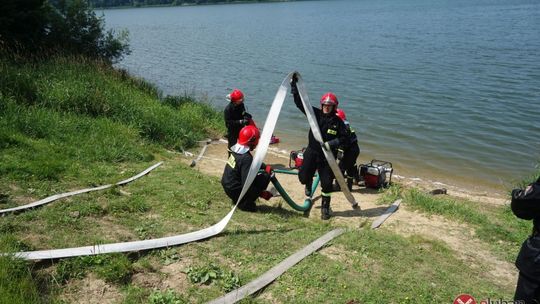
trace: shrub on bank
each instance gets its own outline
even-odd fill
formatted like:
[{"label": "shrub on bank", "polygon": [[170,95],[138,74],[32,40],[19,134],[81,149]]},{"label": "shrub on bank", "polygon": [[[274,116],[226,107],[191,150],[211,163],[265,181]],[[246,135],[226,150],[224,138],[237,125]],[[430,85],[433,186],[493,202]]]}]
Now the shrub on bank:
[{"label": "shrub on bank", "polygon": [[[16,63],[3,58],[0,64],[1,68],[0,91],[5,98],[11,98],[17,104],[52,110],[59,115],[70,114],[88,118],[105,118],[125,125],[135,130],[144,138],[167,148],[180,149],[189,148],[200,138],[216,136],[223,132],[222,116],[209,105],[197,102],[192,97],[182,97],[182,103],[160,102],[158,89],[142,80],[128,76],[125,72],[116,70],[110,66],[79,57],[73,58],[62,57],[41,62],[25,63]],[[167,97],[166,101],[179,99],[174,97]]]}]

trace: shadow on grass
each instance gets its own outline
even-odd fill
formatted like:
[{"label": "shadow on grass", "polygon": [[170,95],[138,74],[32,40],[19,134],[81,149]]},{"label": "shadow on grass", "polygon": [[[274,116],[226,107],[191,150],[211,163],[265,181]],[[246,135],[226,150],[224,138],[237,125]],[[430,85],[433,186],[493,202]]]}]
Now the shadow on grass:
[{"label": "shadow on grass", "polygon": [[[332,212],[332,216],[335,217],[365,217],[370,218],[377,217],[383,214],[388,208],[388,206],[380,206],[382,207],[377,207],[369,209],[354,209],[342,211],[336,211]],[[361,207],[361,202],[360,205]]]},{"label": "shadow on grass", "polygon": [[278,228],[274,229],[253,229],[241,230],[237,229],[233,230],[227,230],[223,232],[216,236],[216,237],[220,237],[232,235],[252,235],[261,234],[274,233],[278,232],[281,233],[285,233],[293,231],[299,229],[287,228]]},{"label": "shadow on grass", "polygon": [[281,207],[276,207],[265,205],[258,205],[258,209],[257,213],[268,214],[273,214],[288,218],[289,217],[301,217],[302,213],[301,212],[288,210]]},{"label": "shadow on grass", "polygon": [[350,192],[352,193],[369,194],[377,194],[382,193],[379,189],[365,188],[363,187],[361,188],[354,189]]}]

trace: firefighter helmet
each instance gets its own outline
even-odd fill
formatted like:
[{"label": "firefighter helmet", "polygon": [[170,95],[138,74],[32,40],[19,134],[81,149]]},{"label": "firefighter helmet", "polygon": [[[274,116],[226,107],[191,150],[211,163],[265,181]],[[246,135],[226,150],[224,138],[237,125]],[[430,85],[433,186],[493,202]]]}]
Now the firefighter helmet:
[{"label": "firefighter helmet", "polygon": [[346,120],[346,116],[344,111],[341,109],[337,109],[336,114],[342,121],[345,121]]},{"label": "firefighter helmet", "polygon": [[227,99],[232,102],[235,103],[242,103],[244,100],[244,95],[241,90],[237,89],[234,89],[231,93],[227,95]]},{"label": "firefighter helmet", "polygon": [[330,92],[323,94],[320,101],[321,105],[332,105],[336,107],[337,107],[339,103],[337,98],[336,95],[331,92]]},{"label": "firefighter helmet", "polygon": [[240,131],[237,143],[241,145],[248,146],[253,149],[257,146],[260,137],[260,133],[257,127],[256,127],[252,125],[248,125],[248,126],[243,127]]}]

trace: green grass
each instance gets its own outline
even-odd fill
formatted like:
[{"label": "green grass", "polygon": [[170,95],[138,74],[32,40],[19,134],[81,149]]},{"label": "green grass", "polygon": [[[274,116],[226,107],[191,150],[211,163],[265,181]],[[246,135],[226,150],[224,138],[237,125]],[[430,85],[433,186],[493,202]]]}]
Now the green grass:
[{"label": "green grass", "polygon": [[[219,178],[207,176],[185,165],[178,157],[166,150],[187,148],[197,140],[223,133],[223,123],[219,113],[187,96],[161,98],[159,92],[152,85],[109,67],[83,60],[58,58],[43,62],[19,63],[0,58],[0,208],[12,207],[57,193],[115,182],[130,177],[160,160],[165,161],[163,165],[139,180],[124,186],[64,199],[36,209],[0,217],[0,251],[5,252],[72,247],[171,236],[205,228],[219,221],[231,208],[230,201],[223,192]],[[336,221],[325,222],[307,218],[274,199],[256,214],[237,211],[224,232],[213,238],[180,246],[135,253],[93,256],[34,263],[0,256],[0,303],[62,302],[64,295],[75,292],[81,280],[92,278],[105,281],[118,291],[123,303],[199,303],[209,301],[242,284],[249,282],[336,226]],[[511,298],[513,290],[489,277],[479,279],[486,266],[465,264],[446,244],[416,236],[406,238],[386,230],[374,231],[351,229],[288,271],[260,293],[241,302],[246,303],[288,302],[292,303],[449,303],[459,293],[470,293],[478,297]],[[409,191],[395,185],[385,192],[383,199],[387,202],[403,196],[405,204],[428,213],[437,214],[469,224],[476,230],[478,239],[489,244],[503,242],[498,251],[507,260],[517,252],[517,244],[524,239],[528,224],[514,219],[508,209],[477,205],[459,200],[432,198],[415,190]],[[83,289],[74,298],[87,295]]]},{"label": "green grass", "polygon": [[495,206],[468,201],[463,199],[441,196],[433,196],[422,192],[416,189],[406,190],[403,196],[405,204],[414,208],[430,214],[436,214],[471,226],[475,229],[477,237],[490,245],[491,249],[506,260],[510,262],[514,262],[518,249],[521,244],[531,232],[532,227],[530,222],[517,219],[512,213],[509,206]]}]

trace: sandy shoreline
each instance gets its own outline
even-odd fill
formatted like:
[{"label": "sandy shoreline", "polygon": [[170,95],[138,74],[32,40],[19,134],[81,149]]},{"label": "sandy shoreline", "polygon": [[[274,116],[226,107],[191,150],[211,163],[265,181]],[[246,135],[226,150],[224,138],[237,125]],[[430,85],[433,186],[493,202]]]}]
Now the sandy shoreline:
[{"label": "sandy shoreline", "polygon": [[[446,180],[442,181],[428,176],[413,176],[409,175],[399,166],[394,165],[394,173],[392,176],[392,180],[408,187],[415,187],[427,192],[436,189],[446,188],[448,195],[467,199],[478,202],[500,205],[509,203],[509,199],[503,188],[496,191],[487,187],[465,187],[458,182],[454,183],[450,180]],[[290,151],[281,145],[270,145],[265,161],[268,162],[274,161],[288,167],[288,165]],[[221,154],[226,154],[226,140],[221,139],[219,140],[214,140],[210,146],[215,146],[213,148],[223,152],[217,154],[210,152],[205,153],[202,159],[212,160],[214,163],[218,162],[225,163],[225,157],[221,158]],[[214,174],[219,175],[223,168],[216,167]],[[193,157],[198,157],[201,148],[198,148],[198,150],[193,152]],[[361,154],[360,163],[365,163],[369,161],[365,161]],[[207,141],[200,141],[202,147]]]}]

